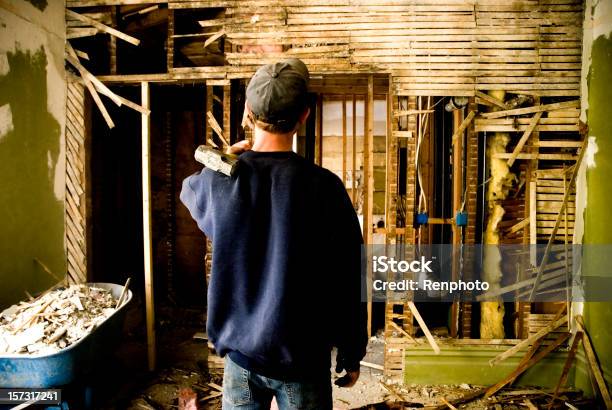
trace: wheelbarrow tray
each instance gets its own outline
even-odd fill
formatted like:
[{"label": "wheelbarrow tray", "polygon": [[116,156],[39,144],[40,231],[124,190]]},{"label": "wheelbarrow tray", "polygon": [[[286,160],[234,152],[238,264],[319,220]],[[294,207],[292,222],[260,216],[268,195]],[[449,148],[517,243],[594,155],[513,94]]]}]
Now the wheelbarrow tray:
[{"label": "wheelbarrow tray", "polygon": [[[126,307],[132,298],[132,292],[128,290],[125,300],[120,308],[115,311],[90,333],[75,343],[57,352],[49,354],[20,354],[0,355],[0,388],[49,388],[67,385],[75,381],[78,377],[86,376],[95,370],[96,366],[113,352],[120,340],[126,311]],[[86,285],[110,290],[113,297],[118,299],[123,289],[122,285],[107,283],[86,283]]]}]

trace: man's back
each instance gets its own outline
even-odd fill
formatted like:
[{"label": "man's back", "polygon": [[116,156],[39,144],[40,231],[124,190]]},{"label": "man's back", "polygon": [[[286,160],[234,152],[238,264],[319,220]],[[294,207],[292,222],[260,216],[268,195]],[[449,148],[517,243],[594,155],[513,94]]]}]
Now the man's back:
[{"label": "man's back", "polygon": [[360,301],[360,248],[362,241],[358,220],[342,183],[333,173],[314,165],[291,151],[263,152],[248,151],[241,155],[236,175],[231,178],[207,169],[185,180],[181,197],[200,227],[213,242],[213,259],[211,280],[208,292],[208,335],[221,355],[229,354],[234,361],[265,376],[288,380],[320,376],[329,373],[331,345],[339,346],[343,354],[354,361],[362,357],[367,339],[363,326],[363,305]]}]

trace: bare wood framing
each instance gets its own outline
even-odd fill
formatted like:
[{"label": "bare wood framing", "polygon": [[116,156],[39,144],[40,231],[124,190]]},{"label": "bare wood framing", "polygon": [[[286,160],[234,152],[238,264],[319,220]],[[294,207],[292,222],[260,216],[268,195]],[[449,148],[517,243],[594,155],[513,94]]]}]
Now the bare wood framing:
[{"label": "bare wood framing", "polygon": [[226,30],[220,30],[211,36],[204,42],[204,46],[205,48],[207,47],[215,41],[222,37],[222,36],[226,34],[225,31]]},{"label": "bare wood framing", "polygon": [[77,205],[76,211],[67,204],[65,210],[66,227],[65,232],[67,247],[67,277],[71,283],[84,283],[88,281],[88,259],[90,240],[88,221],[90,210],[87,197],[87,176],[86,157],[87,149],[85,145],[87,140],[85,97],[84,86],[74,77],[70,75],[67,87],[66,122],[66,201]]},{"label": "bare wood framing", "polygon": [[207,111],[207,120],[209,125],[212,129],[217,135],[222,142],[225,147],[229,147],[229,141],[224,134],[223,131],[211,111],[209,111],[211,110]]},{"label": "bare wood framing", "polygon": [[168,2],[168,0],[148,0],[144,1],[140,0],[66,0],[66,7],[91,7],[98,6],[121,5],[130,5],[134,4],[136,5],[145,3],[146,4],[151,4],[158,3],[162,4]]},{"label": "bare wood framing", "polygon": [[168,72],[172,72],[174,68],[174,52],[175,44],[174,46],[175,20],[175,12],[172,8],[168,10],[167,27],[167,38],[166,42],[167,46],[166,55],[166,64]]},{"label": "bare wood framing", "polygon": [[485,394],[486,398],[490,397],[502,388],[508,383],[513,380],[529,368],[534,365],[566,341],[569,337],[571,333],[562,333],[555,341],[533,357],[528,361],[520,365],[504,379],[488,389]]},{"label": "bare wood framing", "polygon": [[352,184],[351,188],[353,205],[356,205],[357,201],[356,171],[356,158],[357,154],[356,133],[356,95],[352,93],[352,169]]},{"label": "bare wood framing", "polygon": [[567,382],[568,375],[573,363],[576,356],[577,351],[578,347],[584,336],[583,331],[579,331],[574,335],[574,339],[571,346],[569,351],[560,377],[554,390],[553,395],[551,399],[551,404],[554,404],[555,400],[557,399],[561,389]]},{"label": "bare wood framing", "polygon": [[80,14],[66,8],[66,14],[70,17],[84,22],[99,30],[121,39],[129,43],[137,46],[140,44],[140,40],[121,32],[120,31],[101,23],[87,16]]},{"label": "bare wood framing", "polygon": [[342,102],[342,183],[346,186],[347,161],[347,114],[346,105],[347,101],[346,99],[346,95],[343,95]]},{"label": "bare wood framing", "polygon": [[562,219],[563,213],[566,207],[576,179],[577,177],[580,165],[585,154],[588,143],[588,138],[585,138],[581,149],[573,170],[571,178],[567,186],[559,212],[558,212],[554,227],[551,233],[546,247],[544,251],[544,254],[539,266],[534,285],[528,300],[533,301],[540,283],[543,270],[547,263],[550,256],[550,250],[556,237],[557,230],[559,229]]},{"label": "bare wood framing", "polygon": [[476,92],[475,90],[475,96],[493,106],[496,106],[503,109],[504,110],[508,110],[508,106],[505,103],[490,95],[477,90]]},{"label": "bare wood framing", "polygon": [[322,165],[323,136],[322,134],[323,130],[323,112],[322,95],[318,93],[316,104],[316,117],[315,121],[316,125],[315,136],[315,163],[318,165]]},{"label": "bare wood framing", "polygon": [[520,115],[541,112],[546,111],[566,109],[571,108],[576,108],[580,107],[580,100],[574,100],[565,102],[541,105],[530,107],[501,111],[497,111],[486,113],[480,114],[484,118],[499,118],[507,116],[516,115]]},{"label": "bare wood framing", "polygon": [[[150,116],[142,114],[141,119],[142,125],[141,129],[142,180],[143,235],[145,286],[146,321],[147,333],[147,347],[148,367],[151,372],[156,368],[156,347],[155,324],[154,299],[153,253],[152,232],[151,182],[150,151]],[[149,84],[145,82],[141,83],[141,103],[144,108],[149,109],[150,103],[150,97]]]},{"label": "bare wood framing", "polygon": [[598,387],[603,398],[605,404],[608,409],[612,408],[612,400],[602,371],[597,361],[594,349],[593,349],[590,338],[586,330],[582,316],[578,315],[576,318],[576,322],[580,330],[583,334],[583,345],[591,371],[592,371]]},{"label": "bare wood framing", "polygon": [[463,134],[474,118],[476,114],[474,111],[470,111],[466,118],[464,119],[454,133],[452,137],[452,143],[454,144],[459,137],[463,135]]},{"label": "bare wood framing", "polygon": [[81,72],[78,66],[80,66],[74,57],[70,55],[67,55],[66,58],[69,62],[75,63],[75,67],[80,72],[82,80],[89,91],[94,101],[101,113],[107,125],[111,130],[115,125],[106,108],[100,98],[96,89],[90,80],[85,72]]},{"label": "bare wood framing", "polygon": [[531,135],[539,121],[542,116],[543,112],[539,111],[541,112],[537,112],[531,120],[529,125],[521,137],[507,162],[509,168],[511,167],[519,154],[522,150],[525,144]]},{"label": "bare wood framing", "polygon": [[[368,76],[368,92],[364,110],[364,133],[363,164],[364,195],[363,210],[363,233],[365,244],[372,244],[372,227],[374,186],[373,163],[373,148],[374,102],[374,84],[373,75]],[[367,272],[368,278],[367,283],[368,303],[367,307],[368,315],[368,322],[367,324],[368,336],[371,335],[372,325],[372,291],[370,285],[372,282],[372,273],[370,264],[369,263]]]},{"label": "bare wood framing", "polygon": [[231,85],[226,83],[223,87],[223,132],[224,136],[226,136],[228,144],[232,144],[231,123]]},{"label": "bare wood framing", "polygon": [[566,315],[551,323],[539,331],[528,338],[523,340],[517,344],[489,361],[489,365],[493,366],[509,357],[513,355],[523,348],[533,343],[538,339],[556,329],[562,325],[568,322],[568,316]]},{"label": "bare wood framing", "polygon": [[[470,111],[468,115],[464,120],[460,122],[462,111],[456,110],[454,113],[454,125],[456,130],[452,138],[452,161],[453,165],[452,176],[452,203],[453,215],[461,211],[462,201],[462,197],[464,192],[463,181],[463,155],[464,133],[468,126],[471,122],[475,115],[475,111]],[[451,317],[450,334],[453,338],[457,336],[459,324],[459,302],[453,302],[451,309]],[[462,228],[452,223],[452,241],[455,249],[459,249],[458,246],[462,241]],[[456,280],[460,269],[458,255],[453,251],[452,270],[452,280]]]},{"label": "bare wood framing", "polygon": [[[66,58],[80,73],[84,81],[86,79],[92,83],[100,94],[102,94],[108,97],[119,106],[124,105],[146,115],[151,111],[117,94],[112,91],[92,74],[82,66],[72,53],[70,44],[67,44],[68,49],[71,54],[67,55]],[[76,50],[74,50],[75,54]]]},{"label": "bare wood framing", "polygon": [[416,319],[425,335],[430,345],[436,354],[440,354],[440,349],[437,343],[433,337],[426,324],[422,318],[415,305],[412,301],[408,301],[407,304],[410,310]]}]

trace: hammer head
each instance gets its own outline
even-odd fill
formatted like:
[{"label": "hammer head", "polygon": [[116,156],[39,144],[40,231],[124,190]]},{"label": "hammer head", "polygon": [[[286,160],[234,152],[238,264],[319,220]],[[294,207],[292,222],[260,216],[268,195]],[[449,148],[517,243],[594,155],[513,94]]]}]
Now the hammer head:
[{"label": "hammer head", "polygon": [[197,161],[205,166],[205,167],[228,176],[232,176],[234,175],[238,159],[237,155],[227,154],[205,145],[201,145],[196,149],[194,157]]}]

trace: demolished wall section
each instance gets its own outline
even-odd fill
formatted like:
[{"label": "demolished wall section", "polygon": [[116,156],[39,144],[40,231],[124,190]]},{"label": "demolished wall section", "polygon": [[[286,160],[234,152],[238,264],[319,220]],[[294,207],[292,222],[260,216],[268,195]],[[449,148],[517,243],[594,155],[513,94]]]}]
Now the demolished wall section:
[{"label": "demolished wall section", "polygon": [[0,4],[0,24],[2,31],[0,38],[0,174],[3,178],[0,199],[0,270],[3,274],[2,287],[0,291],[0,307],[24,298],[24,290],[34,294],[57,281],[43,269],[42,263],[59,278],[65,276],[66,262],[64,239],[65,149],[64,142],[66,86],[64,68],[65,24],[63,2],[29,2],[14,0]]}]

